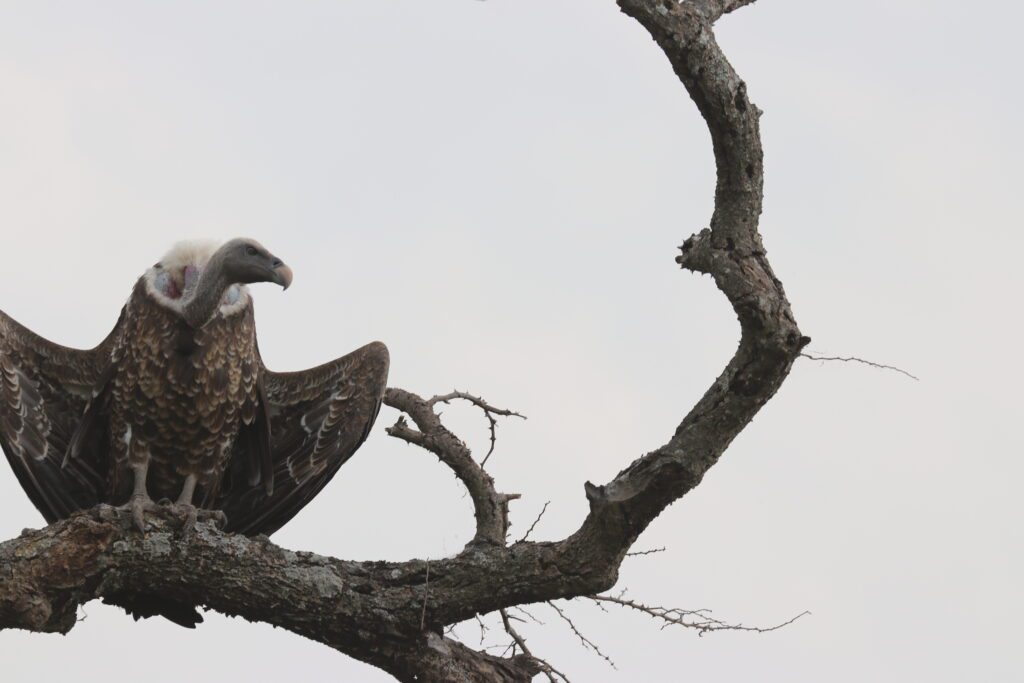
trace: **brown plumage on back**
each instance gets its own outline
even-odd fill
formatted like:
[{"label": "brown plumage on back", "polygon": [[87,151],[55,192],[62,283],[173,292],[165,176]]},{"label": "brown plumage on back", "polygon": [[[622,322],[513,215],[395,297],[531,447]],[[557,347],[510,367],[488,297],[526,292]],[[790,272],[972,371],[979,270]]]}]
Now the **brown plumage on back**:
[{"label": "brown plumage on back", "polygon": [[215,249],[192,245],[178,246],[139,280],[115,328],[101,345],[90,351],[71,350],[45,341],[0,313],[0,445],[32,501],[50,522],[101,501],[128,506],[139,529],[144,527],[143,512],[165,498],[177,509],[226,510],[228,529],[253,534],[275,532],[314,497],[362,443],[376,417],[387,381],[388,349],[377,341],[328,364],[303,372],[273,373],[265,368],[258,353],[251,297],[244,284],[266,281],[288,288],[292,271],[255,241],[238,239]]}]

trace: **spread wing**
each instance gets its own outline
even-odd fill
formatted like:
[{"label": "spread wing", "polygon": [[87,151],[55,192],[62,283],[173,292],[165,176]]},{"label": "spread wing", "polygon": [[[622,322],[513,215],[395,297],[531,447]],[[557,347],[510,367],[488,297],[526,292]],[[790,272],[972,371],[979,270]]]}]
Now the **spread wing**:
[{"label": "spread wing", "polygon": [[[286,523],[322,489],[365,440],[376,418],[386,386],[389,358],[386,345],[374,342],[327,364],[301,372],[279,373],[264,370],[262,379],[265,406],[270,426],[270,467],[272,471],[272,493],[268,493],[269,486],[252,487],[253,454],[233,458],[217,505],[227,516],[226,530],[252,535],[273,533]],[[240,448],[246,448],[245,440],[239,440]]]},{"label": "spread wing", "polygon": [[[89,429],[89,439],[75,438],[84,417],[97,412],[96,405],[104,400],[103,388],[112,366],[110,358],[124,318],[124,312],[107,338],[92,350],[77,350],[55,344],[35,334],[0,311],[0,444],[20,484],[49,524],[74,512],[97,504],[105,493],[107,447],[97,430]],[[76,441],[77,456],[62,467],[71,443]]]}]

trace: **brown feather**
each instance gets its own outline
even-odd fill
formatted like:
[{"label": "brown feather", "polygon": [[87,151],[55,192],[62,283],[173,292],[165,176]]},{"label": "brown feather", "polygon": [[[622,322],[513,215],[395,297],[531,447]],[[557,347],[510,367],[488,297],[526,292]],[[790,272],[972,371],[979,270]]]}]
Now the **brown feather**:
[{"label": "brown feather", "polygon": [[[105,489],[104,475],[107,468],[107,445],[101,419],[97,418],[100,427],[79,435],[79,426],[88,406],[96,400],[123,326],[123,313],[109,335],[93,350],[77,350],[55,344],[38,336],[0,311],[0,444],[16,476],[32,502],[49,522],[65,517],[76,510],[94,505],[102,500]],[[65,457],[73,443],[77,455],[64,466]]]},{"label": "brown feather", "polygon": [[126,501],[133,485],[132,463],[149,458],[148,490],[152,499],[176,498],[187,475],[198,475],[195,504],[225,510],[229,530],[252,534],[275,532],[316,496],[365,439],[376,418],[386,385],[389,360],[386,347],[377,341],[327,364],[301,372],[277,373],[266,370],[259,356],[251,301],[230,317],[220,313],[198,330],[188,327],[178,312],[152,299],[143,277],[137,284],[113,331],[97,348],[87,351],[69,349],[44,340],[0,312],[0,444],[28,496],[50,522],[102,501],[118,504]]},{"label": "brown feather", "polygon": [[199,481],[195,502],[203,506],[212,505],[243,423],[245,409],[259,401],[255,385],[242,386],[242,365],[255,363],[255,330],[251,304],[227,318],[220,313],[197,331],[187,326],[176,311],[156,302],[141,279],[129,301],[123,355],[114,379],[110,424],[113,463],[111,474],[113,502],[124,502],[132,490],[132,465],[149,458],[148,491],[152,499],[176,499],[187,476],[196,475]]},{"label": "brown feather", "polygon": [[236,485],[232,473],[232,485],[224,490],[217,506],[228,515],[228,530],[249,534],[271,534],[286,523],[317,495],[364,441],[377,416],[386,385],[389,362],[388,351],[382,343],[375,342],[327,364],[302,372],[284,373],[264,372],[265,402],[269,410],[274,480],[273,492]]}]

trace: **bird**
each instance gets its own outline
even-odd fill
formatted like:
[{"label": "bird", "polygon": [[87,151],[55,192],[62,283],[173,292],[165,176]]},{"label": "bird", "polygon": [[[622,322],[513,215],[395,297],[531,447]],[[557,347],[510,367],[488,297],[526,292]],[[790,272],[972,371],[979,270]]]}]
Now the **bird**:
[{"label": "bird", "polygon": [[269,536],[290,520],[317,495],[366,439],[383,401],[390,361],[387,347],[377,340],[326,364],[298,372],[274,372],[266,368],[259,353],[250,285],[266,281],[288,289],[294,277],[291,269],[254,239],[238,238],[223,243],[180,242],[138,279],[113,329],[94,349],[76,350],[46,340],[0,311],[0,446],[24,491],[49,524],[104,502],[127,510],[134,526],[144,532],[146,512],[167,508],[190,519],[213,519],[227,532]]}]

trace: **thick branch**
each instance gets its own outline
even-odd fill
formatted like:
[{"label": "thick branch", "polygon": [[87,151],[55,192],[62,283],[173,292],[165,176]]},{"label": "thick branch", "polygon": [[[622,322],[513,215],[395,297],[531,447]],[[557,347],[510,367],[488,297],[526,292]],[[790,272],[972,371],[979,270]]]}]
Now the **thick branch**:
[{"label": "thick branch", "polygon": [[[518,496],[501,494],[465,444],[441,423],[434,404],[450,398],[466,398],[484,409],[490,421],[498,411],[469,395],[453,394],[428,400],[401,389],[388,389],[383,402],[409,416],[414,426],[401,417],[387,433],[433,452],[468,487],[476,518],[476,536],[458,556],[430,562],[350,562],[284,550],[266,540],[224,534],[203,523],[185,539],[170,520],[154,519],[154,531],[145,536],[130,530],[125,518],[104,506],[0,545],[0,628],[66,632],[74,625],[77,606],[97,597],[125,604],[155,596],[281,626],[384,669],[403,681],[529,681],[537,672],[558,673],[530,655],[503,612],[505,626],[523,654],[502,658],[475,651],[443,635],[446,626],[516,605],[598,594],[614,585],[621,562],[639,535],[668,505],[696,486],[732,441],[778,389],[808,339],[800,333],[781,285],[771,269],[757,229],[762,199],[762,156],[757,109],[748,99],[745,86],[718,47],[711,28],[714,19],[752,0],[617,0],[623,11],[638,21],[655,40],[708,123],[718,174],[711,226],[686,240],[676,261],[688,270],[710,274],[737,314],[742,335],[734,357],[664,445],[633,462],[605,486],[584,485],[591,509],[578,531],[563,541],[548,543],[522,541],[506,547],[509,500]],[[668,622],[678,614],[647,608]]]},{"label": "thick branch", "polygon": [[432,600],[446,600],[446,588],[426,582],[426,562],[416,561],[403,563],[347,562],[312,554],[285,550],[264,539],[225,534],[202,522],[186,537],[181,534],[178,519],[148,516],[152,530],[144,536],[135,531],[125,513],[103,506],[0,544],[0,628],[66,633],[76,624],[76,607],[96,598],[124,606],[153,599],[206,606],[222,613],[273,624],[327,645],[390,672],[400,680],[443,681],[454,671],[469,681],[529,681],[541,668],[530,656],[502,658],[479,653],[443,636],[428,610],[425,629],[422,609],[429,591]]},{"label": "thick branch", "polygon": [[[716,203],[710,227],[687,239],[677,260],[684,268],[711,274],[734,308],[741,325],[739,349],[720,376],[683,420],[667,444],[636,460],[605,486],[585,485],[592,510],[574,536],[555,544],[516,543],[510,556],[497,570],[500,575],[485,578],[494,591],[471,591],[486,598],[481,602],[448,602],[445,618],[466,617],[516,604],[564,597],[605,590],[615,583],[619,566],[635,539],[658,514],[697,484],[735,437],[776,392],[808,339],[800,334],[781,284],[770,268],[757,228],[762,198],[762,154],[758,121],[760,113],[747,97],[745,84],[736,74],[713,38],[710,19],[718,12],[707,3],[675,3],[664,0],[618,0],[624,12],[637,19],[655,39],[706,120],[711,133],[717,171]],[[440,425],[439,419],[419,397],[390,391],[385,402],[410,413],[424,436],[408,434],[396,424],[394,434],[423,445],[439,455],[467,485],[477,510],[478,540],[496,541],[500,534],[495,519],[504,519],[505,511],[496,509],[493,481],[474,464],[463,444]],[[539,556],[550,557],[558,571],[538,571],[530,564]],[[719,9],[735,8],[736,3],[724,3]]]},{"label": "thick branch", "polygon": [[617,567],[633,541],[666,506],[694,488],[735,437],[778,389],[807,340],[799,331],[781,284],[770,268],[757,228],[762,198],[762,153],[758,121],[761,112],[747,98],[746,88],[716,43],[709,18],[694,3],[677,4],[663,0],[618,0],[623,11],[641,23],[660,46],[705,119],[710,130],[717,167],[716,203],[710,227],[687,239],[677,260],[684,268],[711,274],[718,288],[727,296],[740,322],[741,338],[738,350],[721,375],[683,420],[667,444],[635,461],[606,486],[586,485],[592,511],[569,545],[602,548],[606,564]]}]

